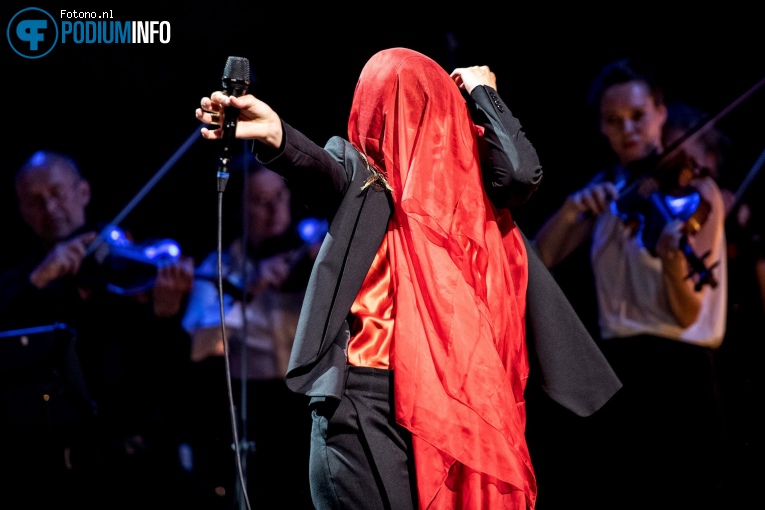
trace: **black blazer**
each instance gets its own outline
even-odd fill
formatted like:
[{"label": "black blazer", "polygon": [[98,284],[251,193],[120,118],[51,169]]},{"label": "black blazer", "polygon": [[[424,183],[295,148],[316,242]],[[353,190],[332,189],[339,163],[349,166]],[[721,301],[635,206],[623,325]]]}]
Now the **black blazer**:
[{"label": "black blazer", "polygon": [[[323,149],[297,130],[283,122],[284,133],[282,147],[276,151],[266,149],[256,142],[253,148],[259,161],[284,177],[298,200],[331,220],[329,229],[314,265],[300,317],[286,377],[288,385],[293,391],[317,398],[340,398],[344,388],[348,367],[346,349],[350,334],[348,314],[385,233],[392,211],[391,199],[386,191],[372,187],[362,188],[370,174],[364,159],[347,140],[333,136]],[[524,236],[529,260],[529,288],[527,292],[527,322],[532,360],[537,360],[543,388],[552,399],[578,415],[585,416],[596,411],[618,390],[621,384],[553,278],[537,256],[533,247]],[[525,202],[539,184],[542,174],[536,152],[524,135],[520,125],[492,88],[480,86],[473,90],[474,121],[485,128],[484,182],[490,197],[498,206],[511,207]]]}]

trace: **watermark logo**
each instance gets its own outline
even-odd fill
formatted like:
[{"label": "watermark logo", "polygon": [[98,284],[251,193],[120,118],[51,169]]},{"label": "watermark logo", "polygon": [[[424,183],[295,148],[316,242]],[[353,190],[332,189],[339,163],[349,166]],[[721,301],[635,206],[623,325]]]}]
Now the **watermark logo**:
[{"label": "watermark logo", "polygon": [[114,20],[113,10],[99,11],[86,11],[60,10],[58,20],[42,9],[31,7],[17,12],[7,26],[7,39],[12,49],[19,55],[25,58],[34,59],[45,56],[58,44],[141,44],[150,43],[169,44],[171,37],[171,27],[169,21],[122,21]]},{"label": "watermark logo", "polygon": [[39,8],[31,7],[17,12],[10,21],[7,28],[7,39],[12,49],[21,56],[30,59],[36,59],[47,55],[56,45],[58,41],[58,26],[55,19],[47,12]]}]

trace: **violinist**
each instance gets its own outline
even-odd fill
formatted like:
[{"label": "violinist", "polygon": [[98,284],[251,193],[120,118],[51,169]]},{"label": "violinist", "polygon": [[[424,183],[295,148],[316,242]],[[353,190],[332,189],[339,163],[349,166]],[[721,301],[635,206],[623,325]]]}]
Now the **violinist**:
[{"label": "violinist", "polygon": [[[308,459],[311,422],[307,397],[290,391],[286,384],[285,375],[310,272],[323,236],[302,239],[292,212],[292,196],[283,177],[265,167],[246,151],[232,159],[232,176],[227,190],[241,192],[235,203],[241,207],[227,224],[236,225],[235,231],[229,234],[222,255],[223,299],[233,393],[241,450],[246,457],[244,475],[249,499],[255,508],[313,509],[308,484]],[[239,476],[232,470],[235,466],[226,383],[224,340],[221,327],[218,287],[218,253],[215,249],[197,266],[195,283],[182,323],[192,337],[191,357],[197,374],[195,391],[198,413],[192,446],[200,468],[199,473],[213,491],[216,486],[225,489],[220,508],[232,508]]]},{"label": "violinist", "polygon": [[[32,332],[51,325],[63,325],[70,334],[67,344],[75,355],[62,358],[56,344],[39,358],[51,361],[44,372],[36,363],[23,370],[11,370],[24,361],[4,359],[2,379],[2,430],[4,474],[11,477],[10,486],[24,494],[28,508],[44,508],[69,504],[76,508],[135,508],[161,502],[167,506],[186,493],[186,475],[177,459],[182,441],[180,389],[186,384],[190,340],[180,325],[180,314],[192,282],[193,260],[181,257],[176,264],[159,269],[152,287],[144,293],[128,296],[114,294],[84,274],[92,259],[85,254],[99,235],[85,213],[91,198],[91,187],[70,155],[41,150],[31,155],[16,172],[15,185],[20,214],[35,241],[27,258],[0,276],[0,330]],[[40,339],[33,333],[18,336],[32,350]],[[3,492],[17,500],[12,491]]]},{"label": "violinist", "polygon": [[[682,147],[673,155],[665,151],[661,138],[668,113],[662,85],[653,69],[634,59],[619,59],[604,66],[591,84],[590,103],[613,161],[583,188],[572,193],[539,230],[534,240],[541,259],[560,278],[555,268],[582,246],[588,247],[589,268],[593,276],[598,343],[624,385],[595,421],[592,436],[595,501],[587,499],[588,508],[717,508],[721,479],[718,462],[721,451],[718,402],[713,353],[721,344],[725,331],[727,282],[724,222],[725,210],[720,190],[712,177],[700,171],[689,147]],[[684,190],[683,197],[695,196],[704,207],[703,218],[693,223],[684,216],[669,216],[663,224],[653,225],[654,236],[649,235],[649,212],[657,197],[666,205],[678,188]],[[641,215],[630,215],[626,204],[640,204]],[[640,189],[630,202],[622,201],[628,189]],[[695,274],[691,261],[704,263],[703,275]]]}]

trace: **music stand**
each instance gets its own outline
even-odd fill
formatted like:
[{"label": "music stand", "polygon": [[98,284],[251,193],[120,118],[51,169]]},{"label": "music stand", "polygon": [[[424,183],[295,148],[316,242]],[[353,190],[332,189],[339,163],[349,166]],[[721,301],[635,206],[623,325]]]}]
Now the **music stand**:
[{"label": "music stand", "polygon": [[0,414],[5,423],[15,426],[54,426],[94,416],[95,406],[89,395],[75,348],[75,330],[64,324],[56,323],[48,325],[0,332]]}]

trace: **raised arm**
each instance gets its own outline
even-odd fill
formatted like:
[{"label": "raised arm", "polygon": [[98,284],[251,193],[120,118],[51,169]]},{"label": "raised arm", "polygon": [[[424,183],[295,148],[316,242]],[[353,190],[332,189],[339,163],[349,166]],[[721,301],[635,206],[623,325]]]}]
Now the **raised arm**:
[{"label": "raised arm", "polygon": [[208,97],[203,97],[195,113],[198,120],[211,126],[202,128],[202,136],[210,141],[223,138],[224,108],[231,106],[239,109],[235,138],[253,141],[253,151],[260,162],[283,177],[293,193],[294,201],[308,207],[312,213],[328,218],[333,215],[351,178],[344,167],[328,151],[332,141],[323,149],[297,129],[284,122],[269,105],[249,94],[239,97],[230,97],[220,92],[215,92]]},{"label": "raised arm", "polygon": [[591,236],[596,217],[608,208],[611,201],[617,199],[618,191],[612,182],[599,182],[587,186],[568,196],[561,207],[544,223],[537,233],[534,242],[540,257],[545,265],[550,269],[561,262],[586,240]]},{"label": "raised arm", "polygon": [[496,88],[496,76],[486,65],[455,69],[451,74],[458,86],[469,93],[475,104],[474,122],[483,128],[484,160],[482,168],[486,190],[493,203],[499,207],[512,207],[524,204],[538,187],[542,178],[542,167],[535,149],[523,132],[520,122],[514,116],[498,94]]}]

